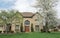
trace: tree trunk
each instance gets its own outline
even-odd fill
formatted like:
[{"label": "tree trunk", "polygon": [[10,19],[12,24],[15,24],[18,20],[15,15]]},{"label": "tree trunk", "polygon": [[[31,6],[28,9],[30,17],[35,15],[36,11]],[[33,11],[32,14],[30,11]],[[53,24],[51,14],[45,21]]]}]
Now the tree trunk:
[{"label": "tree trunk", "polygon": [[45,31],[48,32],[49,31],[48,24],[48,22],[46,20]]}]

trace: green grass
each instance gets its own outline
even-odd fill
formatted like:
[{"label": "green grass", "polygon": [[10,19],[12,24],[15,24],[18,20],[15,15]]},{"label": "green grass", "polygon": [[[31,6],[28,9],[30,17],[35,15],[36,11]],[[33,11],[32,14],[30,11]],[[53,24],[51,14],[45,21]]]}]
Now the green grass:
[{"label": "green grass", "polygon": [[33,32],[29,33],[22,33],[10,34],[0,34],[0,38],[60,38],[60,32],[48,33],[42,33],[36,32]]}]

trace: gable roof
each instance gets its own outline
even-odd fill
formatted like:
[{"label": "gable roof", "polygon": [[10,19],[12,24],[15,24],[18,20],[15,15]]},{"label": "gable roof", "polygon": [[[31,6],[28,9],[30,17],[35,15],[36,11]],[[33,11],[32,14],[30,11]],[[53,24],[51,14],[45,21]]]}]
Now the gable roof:
[{"label": "gable roof", "polygon": [[24,18],[31,18],[37,14],[38,14],[42,17],[43,17],[40,13],[36,12],[37,13],[28,12],[25,12],[21,13]]},{"label": "gable roof", "polygon": [[41,16],[42,17],[43,17],[40,13],[36,12],[35,15],[34,13],[32,17],[36,15],[37,14]]},{"label": "gable roof", "polygon": [[24,18],[28,18],[33,16],[34,14],[31,12],[22,12],[24,13],[20,13],[22,14]]}]

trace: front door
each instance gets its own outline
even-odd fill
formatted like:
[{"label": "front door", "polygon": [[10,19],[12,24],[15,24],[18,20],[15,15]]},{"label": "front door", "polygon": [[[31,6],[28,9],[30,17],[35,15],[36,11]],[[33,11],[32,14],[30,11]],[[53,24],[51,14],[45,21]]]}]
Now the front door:
[{"label": "front door", "polygon": [[25,32],[29,32],[29,26],[25,26]]}]

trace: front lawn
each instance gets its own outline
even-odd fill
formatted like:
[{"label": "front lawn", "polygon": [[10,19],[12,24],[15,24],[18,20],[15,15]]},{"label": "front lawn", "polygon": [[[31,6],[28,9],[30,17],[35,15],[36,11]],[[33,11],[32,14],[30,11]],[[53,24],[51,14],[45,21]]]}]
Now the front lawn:
[{"label": "front lawn", "polygon": [[60,38],[60,32],[54,33],[42,33],[36,32],[33,32],[29,33],[22,33],[10,34],[0,34],[0,38]]}]

